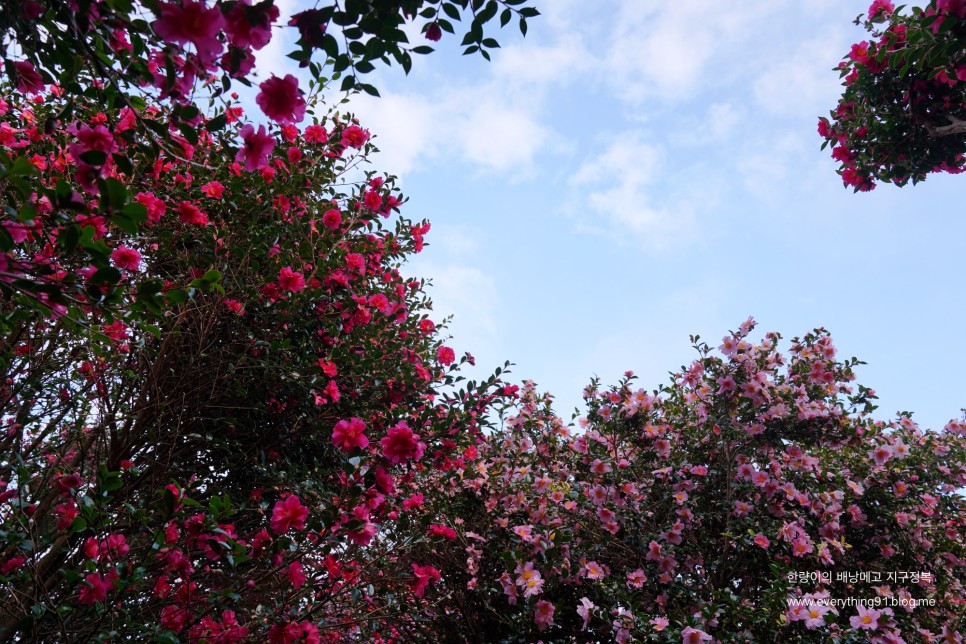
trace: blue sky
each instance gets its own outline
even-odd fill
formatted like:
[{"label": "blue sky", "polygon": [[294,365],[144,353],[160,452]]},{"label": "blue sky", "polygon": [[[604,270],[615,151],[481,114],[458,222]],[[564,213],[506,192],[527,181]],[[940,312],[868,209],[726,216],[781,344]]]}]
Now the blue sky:
[{"label": "blue sky", "polygon": [[835,106],[840,82],[831,69],[864,33],[851,22],[869,3],[840,0],[748,0],[737,7],[707,0],[543,1],[525,39],[509,27],[496,35],[503,46],[490,62],[460,55],[457,38],[445,35],[434,54],[418,58],[408,78],[395,68],[374,74],[382,99],[353,99],[352,106],[381,149],[373,167],[401,176],[408,218],[433,222],[426,250],[408,265],[410,274],[430,278],[437,317],[453,314],[451,347],[476,356],[478,377],[511,359],[516,379],[532,379],[558,397],[558,412],[568,418],[592,374],[609,384],[631,369],[649,390],[667,381],[667,374],[693,359],[688,337],[695,332],[714,346],[751,314],[760,323],[755,337],[771,329],[789,339],[822,325],[831,331],[842,356],[866,360],[857,380],[879,392],[881,418],[906,409],[925,427],[939,428],[966,406],[966,348],[962,257],[966,230],[959,204],[966,176],[938,176],[902,190],[886,186],[859,196],[844,188],[816,132],[817,117]]}]

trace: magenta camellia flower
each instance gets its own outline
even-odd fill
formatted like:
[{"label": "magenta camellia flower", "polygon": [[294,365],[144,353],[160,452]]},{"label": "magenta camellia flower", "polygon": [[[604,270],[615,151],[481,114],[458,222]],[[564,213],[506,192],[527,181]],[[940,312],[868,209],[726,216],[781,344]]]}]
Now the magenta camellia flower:
[{"label": "magenta camellia flower", "polygon": [[178,206],[179,216],[179,220],[184,223],[204,226],[210,223],[207,214],[201,210],[195,205],[189,201],[182,201]]},{"label": "magenta camellia flower", "polygon": [[354,417],[349,420],[340,420],[335,426],[333,430],[333,443],[345,452],[349,452],[356,448],[363,449],[367,447],[369,443],[368,439],[364,433],[366,426],[364,422],[358,418]]},{"label": "magenta camellia flower", "polygon": [[282,78],[273,76],[259,85],[260,91],[255,100],[267,117],[279,123],[290,123],[303,121],[306,108],[306,103],[299,90],[297,77],[289,74]]},{"label": "magenta camellia flower", "polygon": [[422,597],[427,586],[432,582],[439,581],[441,578],[440,572],[433,565],[427,565],[423,566],[413,563],[414,577],[413,589],[416,597]]},{"label": "magenta camellia flower", "polygon": [[225,24],[221,10],[218,6],[208,9],[203,1],[183,0],[182,3],[163,3],[159,5],[161,17],[151,25],[158,36],[168,42],[183,45],[192,44],[203,65],[210,66],[223,49],[223,45],[217,36]]},{"label": "magenta camellia flower", "polygon": [[290,529],[294,529],[298,531],[305,529],[305,522],[308,517],[309,513],[308,509],[302,505],[299,497],[295,495],[290,495],[283,500],[278,501],[274,506],[270,526],[273,532],[277,534],[284,534]]},{"label": "magenta camellia flower", "polygon": [[110,131],[103,125],[99,124],[92,128],[84,124],[73,123],[68,130],[75,135],[76,141],[69,146],[69,151],[76,161],[80,161],[83,154],[92,151],[108,153],[113,152],[116,146],[114,138]]},{"label": "magenta camellia flower", "polygon": [[101,575],[96,573],[92,573],[85,576],[84,581],[85,583],[81,586],[78,599],[82,604],[90,606],[96,603],[105,601],[109,590],[113,588],[113,583]]},{"label": "magenta camellia flower", "polygon": [[341,139],[341,144],[345,146],[354,148],[361,149],[365,143],[370,139],[370,132],[356,125],[351,125],[343,131]]},{"label": "magenta camellia flower", "polygon": [[263,48],[271,39],[271,25],[279,16],[279,9],[273,4],[260,3],[253,8],[251,0],[238,0],[225,17],[225,30],[232,45],[241,49],[250,47],[256,50]]},{"label": "magenta camellia flower", "polygon": [[138,269],[141,259],[140,253],[135,249],[122,245],[116,248],[111,254],[111,258],[115,266],[124,270],[135,271]]},{"label": "magenta camellia flower", "polygon": [[280,270],[278,277],[278,281],[281,288],[290,292],[295,292],[303,290],[305,286],[305,281],[302,273],[295,271],[290,267],[285,267]]},{"label": "magenta camellia flower", "polygon": [[414,433],[403,421],[388,430],[387,436],[380,440],[383,456],[393,464],[397,464],[414,459],[419,459],[423,454],[426,448],[425,443],[419,441],[419,435]]},{"label": "magenta camellia flower", "polygon": [[341,225],[342,221],[340,210],[335,209],[331,209],[324,212],[322,220],[324,226],[331,230],[338,230]]},{"label": "magenta camellia flower", "polygon": [[16,73],[17,87],[18,91],[25,93],[40,93],[44,91],[45,85],[41,76],[32,63],[28,61],[18,61],[13,64]]},{"label": "magenta camellia flower", "polygon": [[873,0],[873,1],[868,10],[868,20],[874,20],[880,17],[880,16],[884,18],[895,11],[895,7],[893,3],[888,0]]},{"label": "magenta camellia flower", "polygon": [[260,125],[256,133],[253,125],[247,124],[240,129],[239,133],[243,140],[243,145],[236,156],[236,162],[244,165],[245,171],[253,171],[265,164],[275,145],[275,140],[271,135],[267,134],[264,125]]},{"label": "magenta camellia flower", "polygon": [[445,366],[451,365],[455,360],[455,353],[453,349],[445,346],[440,346],[437,352],[438,361]]}]

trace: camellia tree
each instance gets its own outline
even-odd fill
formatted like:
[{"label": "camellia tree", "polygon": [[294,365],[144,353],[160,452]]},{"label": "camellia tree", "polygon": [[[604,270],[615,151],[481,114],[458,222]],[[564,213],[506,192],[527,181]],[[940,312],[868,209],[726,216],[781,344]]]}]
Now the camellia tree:
[{"label": "camellia tree", "polygon": [[[80,641],[152,637],[164,641],[317,641],[322,635],[369,637],[419,628],[406,596],[420,596],[439,573],[410,553],[413,540],[435,538],[410,517],[420,468],[453,475],[463,467],[462,453],[486,421],[485,408],[502,392],[495,379],[448,399],[442,393],[455,380],[456,358],[429,317],[422,283],[401,276],[403,258],[421,249],[427,226],[393,215],[401,201],[392,179],[365,172],[361,182],[340,182],[372,151],[366,130],[334,111],[319,115],[302,131],[287,125],[265,131],[236,121],[218,129],[199,116],[197,144],[182,143],[186,157],[143,162],[126,137],[127,113],[109,129],[99,106],[73,101],[74,126],[46,134],[34,125],[65,109],[58,93],[8,102],[1,126],[12,136],[5,145],[31,163],[17,176],[50,192],[25,194],[19,211],[32,210],[32,219],[3,222],[13,242],[4,266],[2,432],[0,439],[0,533],[4,534],[0,565],[0,637],[9,640]],[[134,172],[124,174],[93,153],[118,150],[130,157]],[[225,164],[220,137],[256,138]],[[86,187],[83,163],[107,175]],[[58,293],[21,286],[29,280],[61,286]],[[98,269],[89,258],[98,253],[110,266]],[[164,110],[149,110],[147,118],[165,119]]]},{"label": "camellia tree", "polygon": [[922,181],[932,172],[961,173],[966,160],[966,4],[960,0],[933,0],[924,8],[897,8],[888,0],[874,0],[866,15],[856,19],[869,33],[869,39],[854,45],[839,67],[845,88],[837,106],[828,117],[820,117],[818,129],[837,162],[844,183],[858,191],[870,191],[878,181],[900,185]]},{"label": "camellia tree", "polygon": [[501,23],[536,15],[522,1],[437,3],[335,3],[298,12],[287,21],[300,35],[294,56],[314,77],[306,93],[292,74],[261,81],[256,102],[270,123],[251,123],[231,90],[233,83],[251,84],[255,53],[267,44],[280,11],[270,2],[50,2],[0,6],[6,78],[0,102],[0,186],[5,204],[0,229],[0,359],[5,373],[0,395],[0,639],[7,641],[98,641],[137,639],[202,642],[415,639],[425,626],[410,609],[440,577],[412,548],[441,536],[418,516],[421,470],[456,477],[503,388],[496,378],[448,394],[459,364],[429,316],[423,284],[400,273],[405,257],[421,250],[429,224],[402,219],[394,179],[366,170],[371,135],[361,124],[325,104],[323,96],[340,77],[342,89],[375,90],[356,81],[377,60],[395,60],[408,69],[412,56],[429,48],[408,46],[401,25],[419,15],[427,38],[434,41],[460,17],[471,16],[464,43],[484,53],[497,44],[481,30],[499,12]]},{"label": "camellia tree", "polygon": [[695,337],[698,358],[659,390],[634,389],[632,373],[607,390],[594,383],[584,392],[589,412],[574,429],[552,412],[552,399],[528,384],[459,481],[440,482],[450,493],[422,511],[452,518],[453,538],[424,555],[442,574],[448,599],[432,612],[441,633],[462,633],[471,641],[879,641],[961,641],[966,553],[966,424],[953,420],[941,432],[923,431],[906,415],[890,423],[872,419],[874,391],[853,383],[856,360],[839,361],[829,334],[820,329],[792,342],[790,354],[779,353],[777,333],[753,344],[750,320],[724,339],[718,356]]}]

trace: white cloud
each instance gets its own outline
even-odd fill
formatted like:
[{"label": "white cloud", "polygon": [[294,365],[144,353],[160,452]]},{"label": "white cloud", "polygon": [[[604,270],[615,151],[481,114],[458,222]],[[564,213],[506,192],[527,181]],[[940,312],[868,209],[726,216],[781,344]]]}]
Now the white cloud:
[{"label": "white cloud", "polygon": [[[665,155],[659,147],[642,142],[638,135],[626,134],[619,137],[601,154],[581,166],[570,180],[576,191],[577,208],[582,208],[597,216],[589,222],[581,211],[577,213],[579,227],[584,230],[624,237],[629,235],[655,249],[664,248],[678,242],[689,233],[693,221],[689,206],[683,203],[671,209],[656,203],[654,184],[661,179]],[[669,192],[663,187],[660,192],[665,195]]]},{"label": "white cloud", "polygon": [[437,113],[439,106],[432,104],[427,98],[414,94],[397,94],[385,93],[380,99],[361,94],[351,101],[351,109],[359,115],[365,127],[370,129],[375,136],[374,143],[381,150],[377,159],[380,168],[402,177],[419,168],[422,161],[436,154],[441,138],[438,126],[439,118]]},{"label": "white cloud", "polygon": [[729,45],[751,31],[749,25],[771,9],[770,4],[759,0],[745,3],[739,10],[723,10],[720,2],[712,0],[678,0],[668,3],[643,3],[638,0],[623,0],[614,28],[601,36],[611,43],[603,60],[605,66],[601,71],[611,81],[618,96],[631,103],[638,103],[650,98],[677,100],[688,98],[698,90],[725,44]]},{"label": "white cloud", "polygon": [[775,115],[807,118],[811,119],[820,113],[824,113],[835,102],[835,98],[841,91],[840,79],[830,69],[841,54],[836,48],[843,39],[840,28],[823,32],[822,37],[803,42],[791,55],[773,59],[763,73],[754,81],[753,90],[756,103]]},{"label": "white cloud", "polygon": [[453,347],[459,350],[469,349],[475,354],[496,355],[499,342],[497,314],[500,308],[500,296],[494,278],[479,268],[458,262],[446,262],[418,257],[407,265],[405,274],[415,276],[429,276],[433,284],[426,290],[433,303],[433,320],[438,323],[447,317],[454,316],[447,329],[454,338]]}]

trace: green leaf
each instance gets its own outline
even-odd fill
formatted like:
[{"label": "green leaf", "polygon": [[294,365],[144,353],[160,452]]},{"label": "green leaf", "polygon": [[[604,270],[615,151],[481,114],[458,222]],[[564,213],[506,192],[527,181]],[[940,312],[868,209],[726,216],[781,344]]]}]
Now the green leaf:
[{"label": "green leaf", "polygon": [[127,175],[132,175],[134,172],[134,167],[132,162],[129,157],[119,152],[112,153],[112,155],[114,162],[120,172]]},{"label": "green leaf", "polygon": [[83,162],[93,166],[101,166],[106,162],[108,157],[107,152],[96,150],[90,150],[81,154],[79,158]]},{"label": "green leaf", "polygon": [[[197,145],[199,138],[198,132],[192,127],[186,124],[178,124],[178,129],[187,142],[193,146]],[[185,154],[187,154],[187,150],[185,150]]]},{"label": "green leaf", "polygon": [[204,126],[207,131],[214,132],[221,130],[227,125],[227,114],[222,113],[207,121]]},{"label": "green leaf", "polygon": [[508,8],[501,13],[500,20],[500,26],[501,28],[506,26],[512,18],[512,10]]},{"label": "green leaf", "polygon": [[147,220],[147,210],[145,206],[139,203],[133,202],[123,206],[122,213],[133,221],[138,224],[143,223]]},{"label": "green leaf", "polygon": [[96,271],[91,278],[90,283],[93,285],[104,285],[102,284],[112,285],[117,284],[121,278],[121,273],[117,268],[111,267],[105,267]]},{"label": "green leaf", "polygon": [[187,294],[184,290],[180,289],[173,289],[165,292],[165,298],[167,302],[178,304],[183,304],[187,302],[188,298]]},{"label": "green leaf", "polygon": [[442,6],[444,13],[452,19],[456,21],[461,21],[460,11],[450,2],[445,2]]},{"label": "green leaf", "polygon": [[118,180],[112,177],[107,178],[99,181],[100,185],[100,194],[102,202],[102,206],[109,210],[115,210],[120,211],[126,203],[128,196],[126,187]]}]

